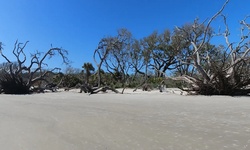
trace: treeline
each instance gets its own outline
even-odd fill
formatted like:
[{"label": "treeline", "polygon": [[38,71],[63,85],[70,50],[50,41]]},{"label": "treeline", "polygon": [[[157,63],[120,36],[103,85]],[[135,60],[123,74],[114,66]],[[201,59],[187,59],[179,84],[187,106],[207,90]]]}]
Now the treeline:
[{"label": "treeline", "polygon": [[[23,44],[16,42],[13,53],[16,58],[16,62],[11,62],[4,54],[2,50],[2,43],[0,43],[0,54],[5,59],[8,64],[7,69],[5,68],[1,76],[0,84],[4,93],[13,89],[27,89],[42,81],[47,83],[51,82],[49,87],[60,86],[69,88],[74,87],[83,87],[86,91],[95,93],[94,89],[105,87],[104,89],[111,89],[119,87],[125,88],[130,87],[136,88],[141,87],[146,90],[157,86],[161,87],[166,86],[177,86],[185,90],[205,95],[249,95],[250,91],[250,59],[249,36],[250,34],[249,17],[244,18],[239,24],[240,29],[238,42],[234,41],[230,41],[230,30],[227,24],[227,18],[221,13],[230,0],[226,0],[221,9],[207,21],[201,23],[197,18],[192,22],[173,29],[167,29],[160,33],[156,31],[149,35],[141,39],[134,38],[131,32],[126,29],[122,29],[118,30],[116,35],[105,37],[101,39],[93,53],[93,58],[96,68],[89,62],[84,63],[82,68],[76,73],[69,71],[72,68],[68,68],[69,72],[65,74],[60,73],[55,75],[56,68],[49,70],[43,70],[47,66],[44,58],[53,57],[57,54],[61,57],[64,63],[68,64],[67,51],[61,48],[52,48],[43,55],[39,52],[33,54],[29,65],[27,65],[26,56],[24,49],[27,43]],[[218,33],[211,27],[211,22],[220,17],[224,22],[222,30]],[[213,38],[222,37],[225,42],[221,43],[212,43]]]},{"label": "treeline", "polygon": [[[250,93],[249,83],[250,85],[250,54],[249,41],[250,27],[248,22],[249,16],[240,21],[239,27],[240,29],[240,34],[238,42],[230,41],[230,30],[227,24],[227,18],[221,13],[230,0],[227,0],[219,11],[207,21],[201,22],[197,19],[191,23],[178,27],[176,27],[172,30],[166,30],[162,33],[154,32],[150,35],[142,39],[135,39],[127,29],[122,29],[118,30],[117,35],[106,37],[100,40],[98,46],[93,55],[96,65],[97,63],[98,86],[101,86],[102,82],[102,77],[101,70],[103,68],[113,75],[118,73],[123,87],[125,88],[132,74],[135,78],[139,75],[144,78],[144,83],[148,83],[149,75],[166,80],[164,79],[169,78],[176,80],[184,81],[189,85],[184,85],[189,88],[186,90],[194,91],[199,94],[210,95],[218,94],[219,95],[246,95]],[[211,24],[215,19],[220,17],[224,22],[224,30],[216,33],[211,26]],[[212,39],[216,38],[221,37],[226,41],[222,43],[211,43]]]}]

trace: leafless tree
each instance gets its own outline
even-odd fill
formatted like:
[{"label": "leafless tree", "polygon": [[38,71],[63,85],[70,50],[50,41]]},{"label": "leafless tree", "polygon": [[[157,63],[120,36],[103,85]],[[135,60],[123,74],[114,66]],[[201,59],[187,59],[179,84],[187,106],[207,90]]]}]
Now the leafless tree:
[{"label": "leafless tree", "polygon": [[155,71],[155,75],[158,77],[163,77],[166,71],[168,70],[175,69],[174,63],[175,65],[176,61],[176,56],[178,51],[177,50],[179,49],[174,49],[172,45],[171,32],[168,30],[166,30],[162,33],[154,32],[149,36],[143,39],[146,46],[145,48],[150,52],[150,57],[151,61],[149,62],[149,66],[153,68]]},{"label": "leafless tree", "polygon": [[[195,69],[193,65],[191,65],[192,60],[193,62],[193,57],[195,56],[193,53],[193,48],[191,42],[191,41],[195,41],[197,43],[201,43],[203,39],[205,29],[205,25],[199,23],[198,19],[197,19],[192,23],[186,24],[181,27],[177,27],[174,29],[174,33],[172,37],[171,36],[172,41],[171,45],[173,49],[177,52],[176,55],[177,62],[175,65],[177,69],[177,74],[180,75],[186,75],[193,76]],[[210,29],[207,35],[205,43],[207,44],[210,41],[212,32]],[[200,53],[204,54],[205,51],[209,51],[203,49]]]},{"label": "leafless tree", "polygon": [[52,69],[46,69],[48,66],[45,61],[57,55],[58,55],[62,58],[63,62],[63,63],[68,64],[69,62],[67,55],[68,54],[67,50],[60,48],[53,47],[48,50],[48,51],[44,53],[40,52],[37,51],[36,53],[32,54],[30,60],[28,60],[25,52],[24,51],[25,48],[28,43],[28,41],[24,43],[18,43],[18,41],[16,41],[13,48],[12,53],[15,57],[17,61],[11,61],[3,52],[3,48],[1,44],[0,54],[5,60],[8,64],[8,69],[5,69],[5,73],[12,79],[21,79],[23,83],[24,81],[24,86],[28,88],[28,89],[37,82],[40,81],[46,81],[46,76],[51,73],[59,69],[61,69],[56,67]]},{"label": "leafless tree", "polygon": [[[174,78],[177,79],[184,80],[192,85],[197,92],[201,94],[223,94],[228,95],[245,94],[249,93],[249,89],[245,89],[247,85],[250,84],[249,67],[249,51],[250,51],[248,38],[249,34],[249,25],[247,22],[248,17],[241,21],[241,39],[237,44],[230,42],[230,32],[227,23],[227,18],[223,15],[224,22],[226,27],[224,32],[220,35],[224,36],[226,43],[226,49],[221,48],[220,55],[222,56],[219,61],[213,58],[214,57],[209,51],[209,45],[208,45],[210,38],[210,25],[214,20],[220,16],[225,7],[229,2],[229,0],[227,0],[223,5],[221,9],[206,23],[204,22],[199,24],[195,22],[191,28],[193,31],[190,37],[184,40],[192,46],[191,55],[184,61],[180,64],[187,64],[193,67],[196,72],[196,74],[192,76],[189,74],[185,74],[180,77]],[[176,29],[186,34],[187,30],[184,28],[178,28]],[[202,31],[199,37],[199,32],[195,32],[204,25],[204,30],[200,30]]]},{"label": "leafless tree", "polygon": [[115,42],[111,45],[112,48],[106,60],[105,59],[105,64],[108,70],[115,78],[117,74],[119,79],[122,84],[123,89],[122,92],[123,94],[125,87],[126,89],[126,83],[129,76],[128,72],[131,68],[131,63],[132,59],[131,59],[132,43],[133,43],[132,34],[126,29],[122,29],[118,30],[118,35],[114,37],[113,38]]},{"label": "leafless tree", "polygon": [[101,39],[101,40],[98,45],[97,49],[95,49],[94,53],[93,58],[97,66],[98,82],[98,87],[101,87],[102,80],[101,75],[101,70],[102,66],[106,59],[107,59],[108,55],[112,49],[112,46],[115,41],[114,40],[112,37],[109,37],[105,38]]},{"label": "leafless tree", "polygon": [[133,44],[132,45],[132,49],[130,53],[131,62],[131,66],[134,73],[135,73],[134,76],[135,78],[137,75],[138,74],[145,75],[145,71],[144,73],[142,70],[145,66],[145,62],[142,60],[144,60],[143,51],[142,45],[140,40],[134,40]]}]

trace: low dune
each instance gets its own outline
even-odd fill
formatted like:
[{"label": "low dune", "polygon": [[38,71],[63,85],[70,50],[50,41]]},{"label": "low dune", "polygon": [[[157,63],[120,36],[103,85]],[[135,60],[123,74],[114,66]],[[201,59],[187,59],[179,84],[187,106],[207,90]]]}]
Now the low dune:
[{"label": "low dune", "polygon": [[250,149],[250,97],[207,96],[185,96],[177,94],[173,92],[162,92],[154,91],[148,92],[125,90],[125,94],[101,93],[91,95],[80,93],[76,90],[72,90],[67,92],[61,92],[27,95],[0,95],[0,141],[1,149],[6,150],[246,150]]}]

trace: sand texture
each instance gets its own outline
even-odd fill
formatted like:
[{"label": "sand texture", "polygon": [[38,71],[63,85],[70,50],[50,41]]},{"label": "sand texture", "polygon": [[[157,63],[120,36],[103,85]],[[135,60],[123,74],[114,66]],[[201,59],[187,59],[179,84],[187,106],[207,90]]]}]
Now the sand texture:
[{"label": "sand texture", "polygon": [[250,97],[205,96],[183,96],[167,92],[160,93],[158,92],[126,92],[122,95],[112,93],[89,95],[75,91],[27,95],[0,95],[0,145],[2,150],[250,150]]}]

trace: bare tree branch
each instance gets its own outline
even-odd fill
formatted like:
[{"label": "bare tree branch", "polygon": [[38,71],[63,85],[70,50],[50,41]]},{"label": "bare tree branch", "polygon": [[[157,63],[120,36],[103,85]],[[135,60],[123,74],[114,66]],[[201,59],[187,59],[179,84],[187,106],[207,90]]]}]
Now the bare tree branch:
[{"label": "bare tree branch", "polygon": [[203,39],[201,43],[197,49],[195,50],[194,54],[202,48],[204,44],[207,37],[208,32],[210,27],[210,24],[222,13],[226,6],[229,2],[231,0],[226,0],[226,1],[218,12],[215,14],[214,15],[208,22],[206,26]]},{"label": "bare tree branch", "polygon": [[[68,64],[69,62],[67,55],[68,54],[67,50],[60,48],[50,48],[43,56],[41,52],[36,52],[35,54],[31,55],[30,64],[26,66],[25,67],[27,59],[25,52],[24,51],[24,50],[28,42],[28,41],[23,44],[24,43],[18,43],[18,41],[16,41],[14,45],[14,49],[12,50],[12,54],[14,55],[16,59],[16,63],[14,63],[8,59],[8,57],[4,55],[2,49],[0,51],[2,57],[10,64],[9,67],[9,71],[8,73],[14,81],[16,79],[20,79],[20,83],[23,82],[25,83],[21,83],[26,85],[24,86],[28,88],[38,81],[46,81],[47,76],[49,73],[53,73],[54,71],[60,69],[58,68],[54,68],[50,70],[45,70],[44,67],[48,65],[45,62],[46,59],[49,59],[55,56],[55,55],[59,55],[61,57],[64,64]],[[14,84],[14,83],[15,82],[11,83]],[[13,65],[16,64],[15,66]]]}]

